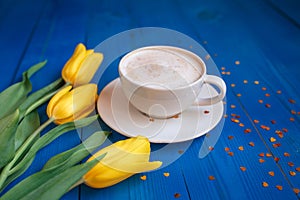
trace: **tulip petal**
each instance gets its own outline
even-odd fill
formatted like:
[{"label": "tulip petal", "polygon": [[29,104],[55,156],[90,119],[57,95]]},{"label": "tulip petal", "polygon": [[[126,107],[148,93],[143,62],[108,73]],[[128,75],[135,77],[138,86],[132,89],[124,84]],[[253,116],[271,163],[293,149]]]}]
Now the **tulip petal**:
[{"label": "tulip petal", "polygon": [[94,171],[92,170],[91,170],[84,176],[85,184],[91,187],[96,188],[103,188],[111,186],[120,182],[128,178],[133,175],[135,174],[131,173],[127,173],[119,171],[112,170],[108,168],[102,167],[101,166],[101,171],[99,171],[95,173],[90,173]]},{"label": "tulip petal", "polygon": [[72,90],[63,96],[56,105],[53,109],[52,114],[55,120],[58,124],[73,121],[84,117],[91,113],[94,110],[95,106],[95,102],[97,95],[97,85],[95,84],[88,84],[76,88]]},{"label": "tulip petal", "polygon": [[[73,77],[74,79],[74,85],[80,85],[84,84],[89,83],[98,69],[103,60],[103,54],[99,53],[93,53],[86,56],[86,57],[81,64],[80,69],[75,73],[77,74]],[[90,50],[89,50],[87,51],[92,51]]]},{"label": "tulip petal", "polygon": [[90,49],[86,51],[86,57],[91,54],[94,53],[94,49]]},{"label": "tulip petal", "polygon": [[65,81],[73,83],[73,78],[78,71],[82,62],[86,56],[86,47],[81,43],[79,43],[76,47],[73,54],[69,60],[66,63],[62,71],[62,76]]},{"label": "tulip petal", "polygon": [[62,97],[66,94],[71,90],[72,86],[68,86],[64,88],[58,92],[58,93],[53,96],[49,102],[47,107],[47,111],[46,111],[49,118],[51,118],[53,114],[53,109]]},{"label": "tulip petal", "polygon": [[105,157],[95,166],[87,173],[85,174],[83,178],[88,186],[96,188],[101,188],[110,186],[115,184],[133,175],[133,174],[153,170],[159,168],[163,163],[159,161],[149,162],[150,150],[150,144],[148,139],[139,135],[138,137],[127,139],[128,140],[119,141],[109,146],[104,148],[99,151],[93,156],[89,158],[87,162],[88,162],[96,158],[99,154],[107,153]]}]

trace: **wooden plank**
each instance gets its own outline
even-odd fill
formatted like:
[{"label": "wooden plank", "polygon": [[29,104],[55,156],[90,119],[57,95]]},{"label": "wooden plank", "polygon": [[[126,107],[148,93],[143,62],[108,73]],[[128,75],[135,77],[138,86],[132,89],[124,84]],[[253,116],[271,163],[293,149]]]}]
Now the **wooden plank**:
[{"label": "wooden plank", "polygon": [[[18,6],[15,6],[13,1],[7,1],[2,3],[0,9],[0,23],[0,31],[1,35],[0,42],[0,47],[2,50],[0,55],[0,59],[2,63],[2,67],[0,69],[0,74],[4,75],[1,77],[0,92],[7,87],[15,81],[15,74],[23,57],[27,47],[29,45],[32,34],[35,29],[36,24],[39,19],[42,9],[43,1],[36,2],[33,0],[28,2],[22,1],[18,2]],[[35,10],[28,9],[31,4],[35,4]]]},{"label": "wooden plank", "polygon": [[[184,181],[181,175],[181,172],[176,169],[176,166],[169,166],[167,169],[172,176],[167,179],[161,171],[136,175],[112,187],[97,190],[89,188],[86,185],[81,187],[80,199],[94,199],[98,198],[109,199],[166,199],[174,198],[175,193],[180,193],[182,198],[188,198],[188,194],[185,187]],[[117,4],[115,4],[110,1],[89,1],[89,23],[87,39],[89,46],[96,46],[102,41],[115,34],[133,28],[137,26],[136,21],[131,15],[132,11],[128,9],[132,6],[129,2],[122,1]],[[115,62],[106,70],[103,76],[105,80],[100,82],[99,89],[103,88],[108,83],[115,78],[118,77],[118,73],[117,69],[118,63]],[[112,141],[116,141],[120,139],[124,139],[124,137],[120,137],[118,133],[113,132],[109,139]],[[176,179],[176,181],[172,188],[163,183],[166,180],[173,184]],[[142,181],[139,177],[146,174],[147,178],[147,181]]]},{"label": "wooden plank", "polygon": [[[255,175],[264,174],[262,177],[256,176],[258,178],[251,183],[252,188],[250,189],[245,183],[251,175],[244,177],[238,178],[240,173],[239,165],[234,163],[237,161],[230,161],[230,156],[226,162],[231,166],[236,166],[232,169],[221,168],[221,172],[226,170],[227,173],[224,175],[220,172],[217,174],[223,179],[215,189],[215,193],[206,192],[211,190],[211,188],[207,188],[209,172],[208,172],[211,168],[215,169],[215,167],[208,163],[199,162],[197,156],[195,158],[187,153],[185,162],[182,161],[184,177],[188,186],[188,190],[192,199],[201,197],[214,198],[233,197],[231,198],[246,197],[250,197],[254,198],[263,196],[270,199],[280,195],[285,195],[285,193],[281,194],[275,191],[273,196],[269,196],[261,185],[264,180],[263,178],[269,179],[266,169],[262,167],[258,161],[253,164],[251,162],[247,162],[250,173],[254,170]],[[158,26],[181,29],[190,34],[195,35],[193,29],[185,27],[187,26],[179,22],[187,22],[181,18],[176,16],[178,8],[171,3],[165,1],[161,3],[153,2],[147,2],[146,4],[138,2],[129,4],[131,12],[138,24],[142,24],[144,26],[150,26],[154,24]],[[258,160],[258,156],[259,152],[266,152],[267,150],[260,138],[256,135],[254,135],[255,140],[257,146],[256,151],[251,158]],[[284,188],[289,188],[283,176],[271,158],[268,162],[267,167],[275,170],[276,174],[279,174],[277,180],[283,181]],[[202,139],[198,139],[189,150],[198,152]],[[230,183],[229,187],[224,187],[227,179],[237,181]],[[244,146],[249,146],[242,136],[239,140]],[[147,7],[151,12],[151,18],[143,16],[148,14],[145,8]],[[218,164],[220,159],[219,156],[216,158],[210,158]],[[294,196],[290,189],[287,198],[293,198]],[[240,160],[247,160],[248,158],[247,153],[245,156],[241,156]],[[183,163],[194,163],[186,168]],[[197,182],[203,182],[202,189],[198,187],[200,183]],[[200,17],[206,17],[204,13],[200,13]],[[199,6],[190,6],[194,9],[199,8]],[[219,151],[224,151],[222,147],[218,147]],[[236,192],[236,187],[239,187],[240,192]],[[247,117],[243,116],[249,124],[251,127],[251,123],[247,121]],[[169,8],[168,12],[164,12],[166,7]],[[250,194],[257,189],[258,193]],[[233,133],[240,131],[243,132],[243,130],[233,131]],[[239,108],[239,112],[243,112],[241,108]],[[268,190],[273,192],[274,188]],[[196,37],[200,38],[199,33]],[[190,11],[190,9],[186,9],[186,11]],[[176,24],[172,23],[176,20]],[[276,180],[272,184],[276,184]],[[236,97],[230,96],[234,99]]]},{"label": "wooden plank", "polygon": [[[29,66],[45,59],[49,60],[46,67],[39,71],[36,75],[32,77],[33,89],[34,90],[38,89],[52,82],[61,76],[61,70],[64,64],[72,54],[77,43],[84,42],[85,35],[86,13],[88,13],[84,10],[86,3],[79,1],[72,1],[71,5],[69,1],[48,1],[41,7],[39,1],[35,1],[35,4],[24,6],[21,4],[14,5],[16,10],[23,10],[18,18],[26,17],[24,13],[29,13],[42,12],[42,15],[31,34],[31,37],[23,53],[22,59],[19,63],[19,67],[16,73],[16,80],[20,78],[23,71],[27,69]],[[81,141],[76,130],[63,135],[38,153],[31,167],[18,179],[14,183],[41,169],[47,160],[51,157],[76,145]],[[77,199],[79,190],[75,188],[61,199]],[[45,121],[47,117],[45,113],[46,105],[40,108],[39,112],[41,115],[41,121]],[[15,20],[14,24],[10,21],[11,26],[18,25],[19,21]],[[27,27],[31,23],[24,22]],[[6,41],[10,43],[14,41]]]},{"label": "wooden plank", "polygon": [[278,13],[291,21],[291,23],[296,24],[298,27],[300,24],[300,19],[299,10],[300,6],[299,1],[287,0],[288,1],[272,0],[268,0],[267,2],[269,6],[278,12]]},{"label": "wooden plank", "polygon": [[[299,154],[296,153],[299,142],[296,134],[299,129],[297,123],[292,124],[283,116],[289,116],[290,109],[287,100],[290,98],[299,98],[299,95],[293,90],[294,84],[298,84],[296,78],[299,71],[292,61],[297,58],[298,51],[293,51],[299,47],[298,44],[293,45],[291,41],[297,41],[296,33],[298,32],[294,25],[283,19],[263,4],[256,2],[244,2],[239,1],[237,5],[230,2],[225,4],[216,4],[211,3],[201,4],[202,9],[198,10],[191,10],[185,12],[189,20],[187,20],[196,23],[195,29],[199,29],[204,26],[211,31],[202,30],[201,34],[204,34],[207,41],[207,47],[214,46],[219,56],[214,59],[224,67],[224,73],[229,72],[232,74],[224,77],[228,84],[234,84],[234,95],[242,94],[238,101],[250,120],[259,119],[260,123],[254,127],[267,149],[282,160],[277,165],[283,177],[277,180],[286,180],[288,184],[288,194],[293,195],[291,189],[294,187],[299,187],[299,181],[289,175],[289,170],[295,170],[287,166],[287,159],[297,163]],[[283,147],[274,149],[268,138],[272,136],[277,138],[274,132],[277,129],[282,129],[283,126],[292,129],[290,138],[279,140]],[[276,62],[282,63],[285,62],[287,67],[282,69],[284,73],[279,72],[273,65],[281,65]],[[262,123],[271,126],[271,134],[259,127]],[[285,158],[283,155],[284,151],[289,151],[293,152],[293,158]],[[282,35],[290,35],[288,42],[280,42],[279,47],[277,42],[283,40]],[[270,122],[273,118],[277,118],[278,125],[273,128]],[[207,13],[216,13],[209,16],[220,16],[205,21],[204,16],[210,15]],[[282,96],[276,96],[276,92],[280,87],[285,94]],[[279,81],[281,79],[288,79],[293,81],[293,84]],[[265,103],[270,103],[272,107],[271,111],[265,108]],[[200,19],[195,18],[197,12],[202,13]],[[262,98],[265,102],[262,106],[257,101]],[[271,98],[265,97],[265,93],[271,93]],[[261,81],[259,85],[254,84],[255,80]],[[261,90],[262,86],[268,88],[268,91]],[[236,60],[240,61],[240,65],[234,65]],[[216,26],[217,22],[222,23],[222,26]],[[248,80],[248,84],[243,84],[244,80]],[[283,24],[287,29],[282,29]],[[272,30],[271,36],[268,29]],[[217,38],[224,38],[224,40],[216,39]],[[262,12],[255,14],[258,10]],[[235,10],[235,12],[230,12],[230,10]],[[225,18],[225,12],[228,19]],[[228,100],[232,102],[233,98]],[[197,8],[194,4],[193,8]]]}]

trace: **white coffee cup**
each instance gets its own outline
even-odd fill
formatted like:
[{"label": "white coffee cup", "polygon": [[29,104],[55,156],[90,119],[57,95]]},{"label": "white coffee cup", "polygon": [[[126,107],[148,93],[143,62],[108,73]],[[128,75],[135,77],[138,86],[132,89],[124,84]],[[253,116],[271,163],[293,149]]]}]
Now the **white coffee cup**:
[{"label": "white coffee cup", "polygon": [[[206,74],[206,68],[205,64],[201,58],[195,54],[187,50],[181,48],[169,46],[149,46],[137,49],[125,55],[121,60],[119,64],[119,72],[122,88],[125,95],[133,106],[141,112],[153,118],[169,118],[182,112],[191,106],[196,106],[211,105],[220,102],[224,97],[226,93],[226,86],[223,80],[216,76]],[[211,98],[200,98],[199,94],[204,83],[207,83],[216,86],[219,90],[218,95]]]}]

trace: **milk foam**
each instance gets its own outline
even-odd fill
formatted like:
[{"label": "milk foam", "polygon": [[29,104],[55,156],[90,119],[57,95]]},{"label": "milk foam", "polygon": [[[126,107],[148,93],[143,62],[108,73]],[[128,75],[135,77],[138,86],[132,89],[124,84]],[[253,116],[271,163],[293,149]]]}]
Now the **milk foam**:
[{"label": "milk foam", "polygon": [[187,60],[175,54],[169,52],[156,50],[149,50],[141,52],[132,55],[124,64],[122,69],[125,76],[129,79],[141,85],[146,85],[149,87],[159,88],[164,87],[173,89],[188,85],[198,80],[201,76],[201,69],[194,66]]}]

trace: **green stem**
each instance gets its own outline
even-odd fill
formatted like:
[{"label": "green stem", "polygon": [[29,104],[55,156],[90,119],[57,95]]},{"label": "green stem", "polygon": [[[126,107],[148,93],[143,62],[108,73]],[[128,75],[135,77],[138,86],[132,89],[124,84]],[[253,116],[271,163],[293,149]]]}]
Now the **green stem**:
[{"label": "green stem", "polygon": [[78,181],[73,185],[72,185],[68,191],[70,191],[79,185],[82,185],[80,184],[84,183],[84,178],[83,180],[82,178]]},{"label": "green stem", "polygon": [[0,189],[2,188],[8,176],[11,175],[11,169],[27,149],[32,142],[39,133],[46,127],[55,120],[52,118],[50,118],[44,123],[29,136],[26,140],[20,147],[17,151],[12,161],[9,162],[3,169],[0,175]]},{"label": "green stem", "polygon": [[58,92],[69,85],[71,84],[67,82],[63,85],[63,86],[52,92],[46,95],[31,105],[26,111],[24,115],[25,116],[34,110],[47,101]]}]

